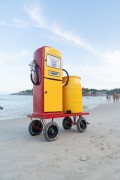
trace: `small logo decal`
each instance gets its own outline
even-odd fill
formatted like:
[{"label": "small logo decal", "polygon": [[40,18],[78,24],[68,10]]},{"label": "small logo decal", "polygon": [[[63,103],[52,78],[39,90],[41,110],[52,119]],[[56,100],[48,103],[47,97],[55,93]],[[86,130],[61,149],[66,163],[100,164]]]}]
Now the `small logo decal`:
[{"label": "small logo decal", "polygon": [[49,71],[49,75],[52,76],[59,77],[59,73],[54,71]]}]

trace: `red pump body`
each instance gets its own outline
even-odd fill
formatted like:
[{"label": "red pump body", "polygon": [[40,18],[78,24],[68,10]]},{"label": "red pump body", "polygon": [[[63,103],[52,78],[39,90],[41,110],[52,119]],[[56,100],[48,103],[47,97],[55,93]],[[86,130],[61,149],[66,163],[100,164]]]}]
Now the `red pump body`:
[{"label": "red pump body", "polygon": [[33,115],[39,115],[44,113],[57,112],[62,112],[62,70],[62,66],[61,59],[62,57],[60,52],[55,49],[50,47],[44,46],[44,47],[37,49],[34,54],[34,60],[37,66],[38,74],[40,81],[39,85],[33,85]]},{"label": "red pump body", "polygon": [[44,68],[43,62],[44,64],[43,58],[44,60],[44,48],[39,48],[39,49],[35,51],[34,56],[35,61],[39,68],[38,69],[38,73],[41,79],[40,81],[40,85],[33,85],[33,114],[40,114],[44,112],[43,106],[44,104],[44,99],[43,94],[44,86],[43,88],[44,84],[44,78],[43,80],[44,75],[43,66]]}]

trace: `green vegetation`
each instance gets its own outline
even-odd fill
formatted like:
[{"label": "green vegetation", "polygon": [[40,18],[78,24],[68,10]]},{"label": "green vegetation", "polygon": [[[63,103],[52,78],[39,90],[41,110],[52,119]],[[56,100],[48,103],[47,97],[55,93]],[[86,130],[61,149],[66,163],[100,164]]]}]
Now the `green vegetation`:
[{"label": "green vegetation", "polygon": [[11,95],[32,95],[33,93],[33,89],[29,90],[28,88],[28,90],[17,92],[19,93],[14,93]]},{"label": "green vegetation", "polygon": [[113,89],[107,92],[107,95],[120,94],[120,88],[115,88],[117,89]]},{"label": "green vegetation", "polygon": [[120,94],[120,88],[116,88],[111,90],[104,89],[100,90],[94,89],[83,88],[82,91],[84,96],[90,95],[94,96],[99,95],[107,95]]},{"label": "green vegetation", "polygon": [[[92,96],[107,95],[120,94],[120,88],[116,88],[111,90],[103,89],[99,90],[91,88],[92,89],[87,88],[83,88],[82,90],[83,94],[83,96]],[[28,88],[28,90],[17,92],[19,93],[14,93],[11,95],[32,95],[33,93],[33,89],[29,90]]]}]

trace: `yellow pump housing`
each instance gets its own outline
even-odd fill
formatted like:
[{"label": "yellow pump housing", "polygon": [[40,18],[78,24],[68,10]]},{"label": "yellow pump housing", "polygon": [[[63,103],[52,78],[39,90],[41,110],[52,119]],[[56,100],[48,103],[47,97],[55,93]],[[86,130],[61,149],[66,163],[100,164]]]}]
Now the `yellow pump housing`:
[{"label": "yellow pump housing", "polygon": [[[63,112],[65,113],[69,112],[68,113],[70,112],[71,113],[78,113],[83,111],[82,100],[82,89],[80,81],[81,78],[77,76],[69,76],[69,80],[67,85],[65,86],[63,86]],[[64,78],[63,76],[63,83],[65,83],[67,79],[66,75]]]},{"label": "yellow pump housing", "polygon": [[60,52],[53,48],[49,47],[45,47],[44,64],[44,112],[53,112],[62,111],[62,61],[61,63],[62,56]]}]

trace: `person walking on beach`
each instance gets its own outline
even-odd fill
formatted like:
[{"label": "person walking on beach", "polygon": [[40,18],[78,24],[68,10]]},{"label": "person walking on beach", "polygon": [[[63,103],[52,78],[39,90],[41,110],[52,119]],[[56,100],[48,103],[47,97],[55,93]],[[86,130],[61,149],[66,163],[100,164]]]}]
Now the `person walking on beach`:
[{"label": "person walking on beach", "polygon": [[113,96],[113,100],[115,103],[116,99],[116,94],[114,94]]},{"label": "person walking on beach", "polygon": [[3,108],[4,107],[0,106],[0,110],[3,110]]},{"label": "person walking on beach", "polygon": [[107,95],[106,97],[106,101],[107,99],[109,101],[111,98],[112,97]]},{"label": "person walking on beach", "polygon": [[119,94],[117,94],[116,97],[116,101],[120,100],[119,99]]},{"label": "person walking on beach", "polygon": [[115,95],[113,95],[113,100],[115,103]]},{"label": "person walking on beach", "polygon": [[108,96],[106,96],[106,100],[108,100]]}]

